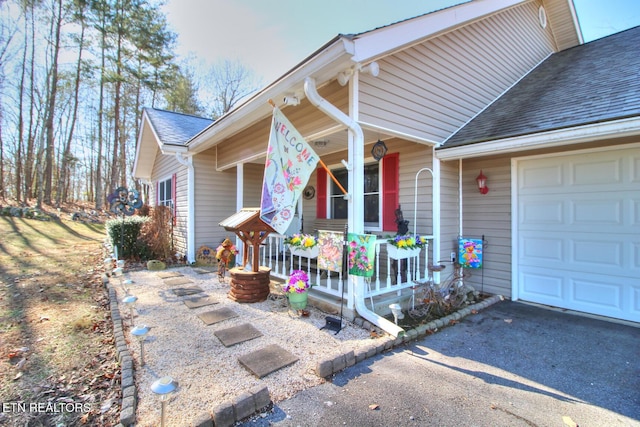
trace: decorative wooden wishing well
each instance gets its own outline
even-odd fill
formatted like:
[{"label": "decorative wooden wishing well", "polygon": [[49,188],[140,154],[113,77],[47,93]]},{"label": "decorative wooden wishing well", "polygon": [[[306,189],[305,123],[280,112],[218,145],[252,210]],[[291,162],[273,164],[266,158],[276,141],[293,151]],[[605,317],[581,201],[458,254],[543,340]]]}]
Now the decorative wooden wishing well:
[{"label": "decorative wooden wishing well", "polygon": [[[234,301],[248,303],[264,301],[269,296],[270,268],[259,265],[259,246],[274,229],[260,219],[260,208],[243,208],[243,209],[220,223],[227,231],[233,232],[243,241],[243,267],[236,267],[229,270],[231,281],[228,297]],[[249,247],[251,247],[251,268],[247,270],[249,257]]]}]

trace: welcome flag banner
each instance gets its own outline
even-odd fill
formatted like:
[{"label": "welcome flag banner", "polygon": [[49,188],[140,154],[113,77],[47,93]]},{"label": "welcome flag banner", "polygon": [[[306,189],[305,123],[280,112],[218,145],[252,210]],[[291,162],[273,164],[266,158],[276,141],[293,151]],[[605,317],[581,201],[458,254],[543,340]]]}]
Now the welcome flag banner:
[{"label": "welcome flag banner", "polygon": [[301,135],[276,106],[274,107],[263,180],[260,218],[280,234],[284,234],[293,219],[296,204],[303,189],[306,185],[319,160],[317,155]]}]

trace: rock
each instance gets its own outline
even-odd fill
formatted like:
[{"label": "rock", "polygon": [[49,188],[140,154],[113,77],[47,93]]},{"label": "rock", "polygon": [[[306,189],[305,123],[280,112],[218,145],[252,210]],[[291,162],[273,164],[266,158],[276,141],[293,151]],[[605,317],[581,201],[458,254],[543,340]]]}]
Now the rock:
[{"label": "rock", "polygon": [[147,269],[151,271],[155,271],[162,270],[166,269],[166,265],[164,262],[157,260],[149,260],[147,263]]}]

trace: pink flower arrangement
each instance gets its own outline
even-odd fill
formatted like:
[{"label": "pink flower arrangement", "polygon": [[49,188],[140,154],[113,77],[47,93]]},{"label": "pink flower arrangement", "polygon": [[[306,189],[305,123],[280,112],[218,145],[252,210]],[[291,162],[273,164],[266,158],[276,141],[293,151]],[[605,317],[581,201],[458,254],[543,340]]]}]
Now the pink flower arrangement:
[{"label": "pink flower arrangement", "polygon": [[299,270],[294,270],[287,281],[282,287],[285,293],[303,293],[307,291],[310,287],[309,278],[306,272]]}]

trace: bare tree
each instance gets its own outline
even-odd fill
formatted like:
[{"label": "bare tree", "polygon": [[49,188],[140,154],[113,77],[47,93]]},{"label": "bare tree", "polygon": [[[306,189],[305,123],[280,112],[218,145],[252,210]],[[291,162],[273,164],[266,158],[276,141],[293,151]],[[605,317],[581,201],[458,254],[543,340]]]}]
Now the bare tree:
[{"label": "bare tree", "polygon": [[80,33],[78,37],[78,57],[76,65],[76,69],[73,94],[72,111],[67,139],[60,163],[60,174],[58,180],[58,188],[56,194],[56,206],[60,207],[61,201],[66,201],[67,192],[66,190],[69,186],[67,180],[70,174],[69,168],[70,164],[76,162],[77,158],[72,155],[71,149],[78,112],[78,102],[80,90],[81,74],[83,63],[82,57],[84,49],[86,25],[85,16],[85,12],[86,4],[82,1],[76,1],[74,5],[77,8],[73,11],[74,21],[80,24]]},{"label": "bare tree", "polygon": [[211,115],[214,120],[228,112],[241,100],[256,91],[259,87],[254,76],[254,72],[238,61],[225,60],[220,63],[212,67],[203,85],[205,90],[212,92],[213,105],[211,105]]}]

